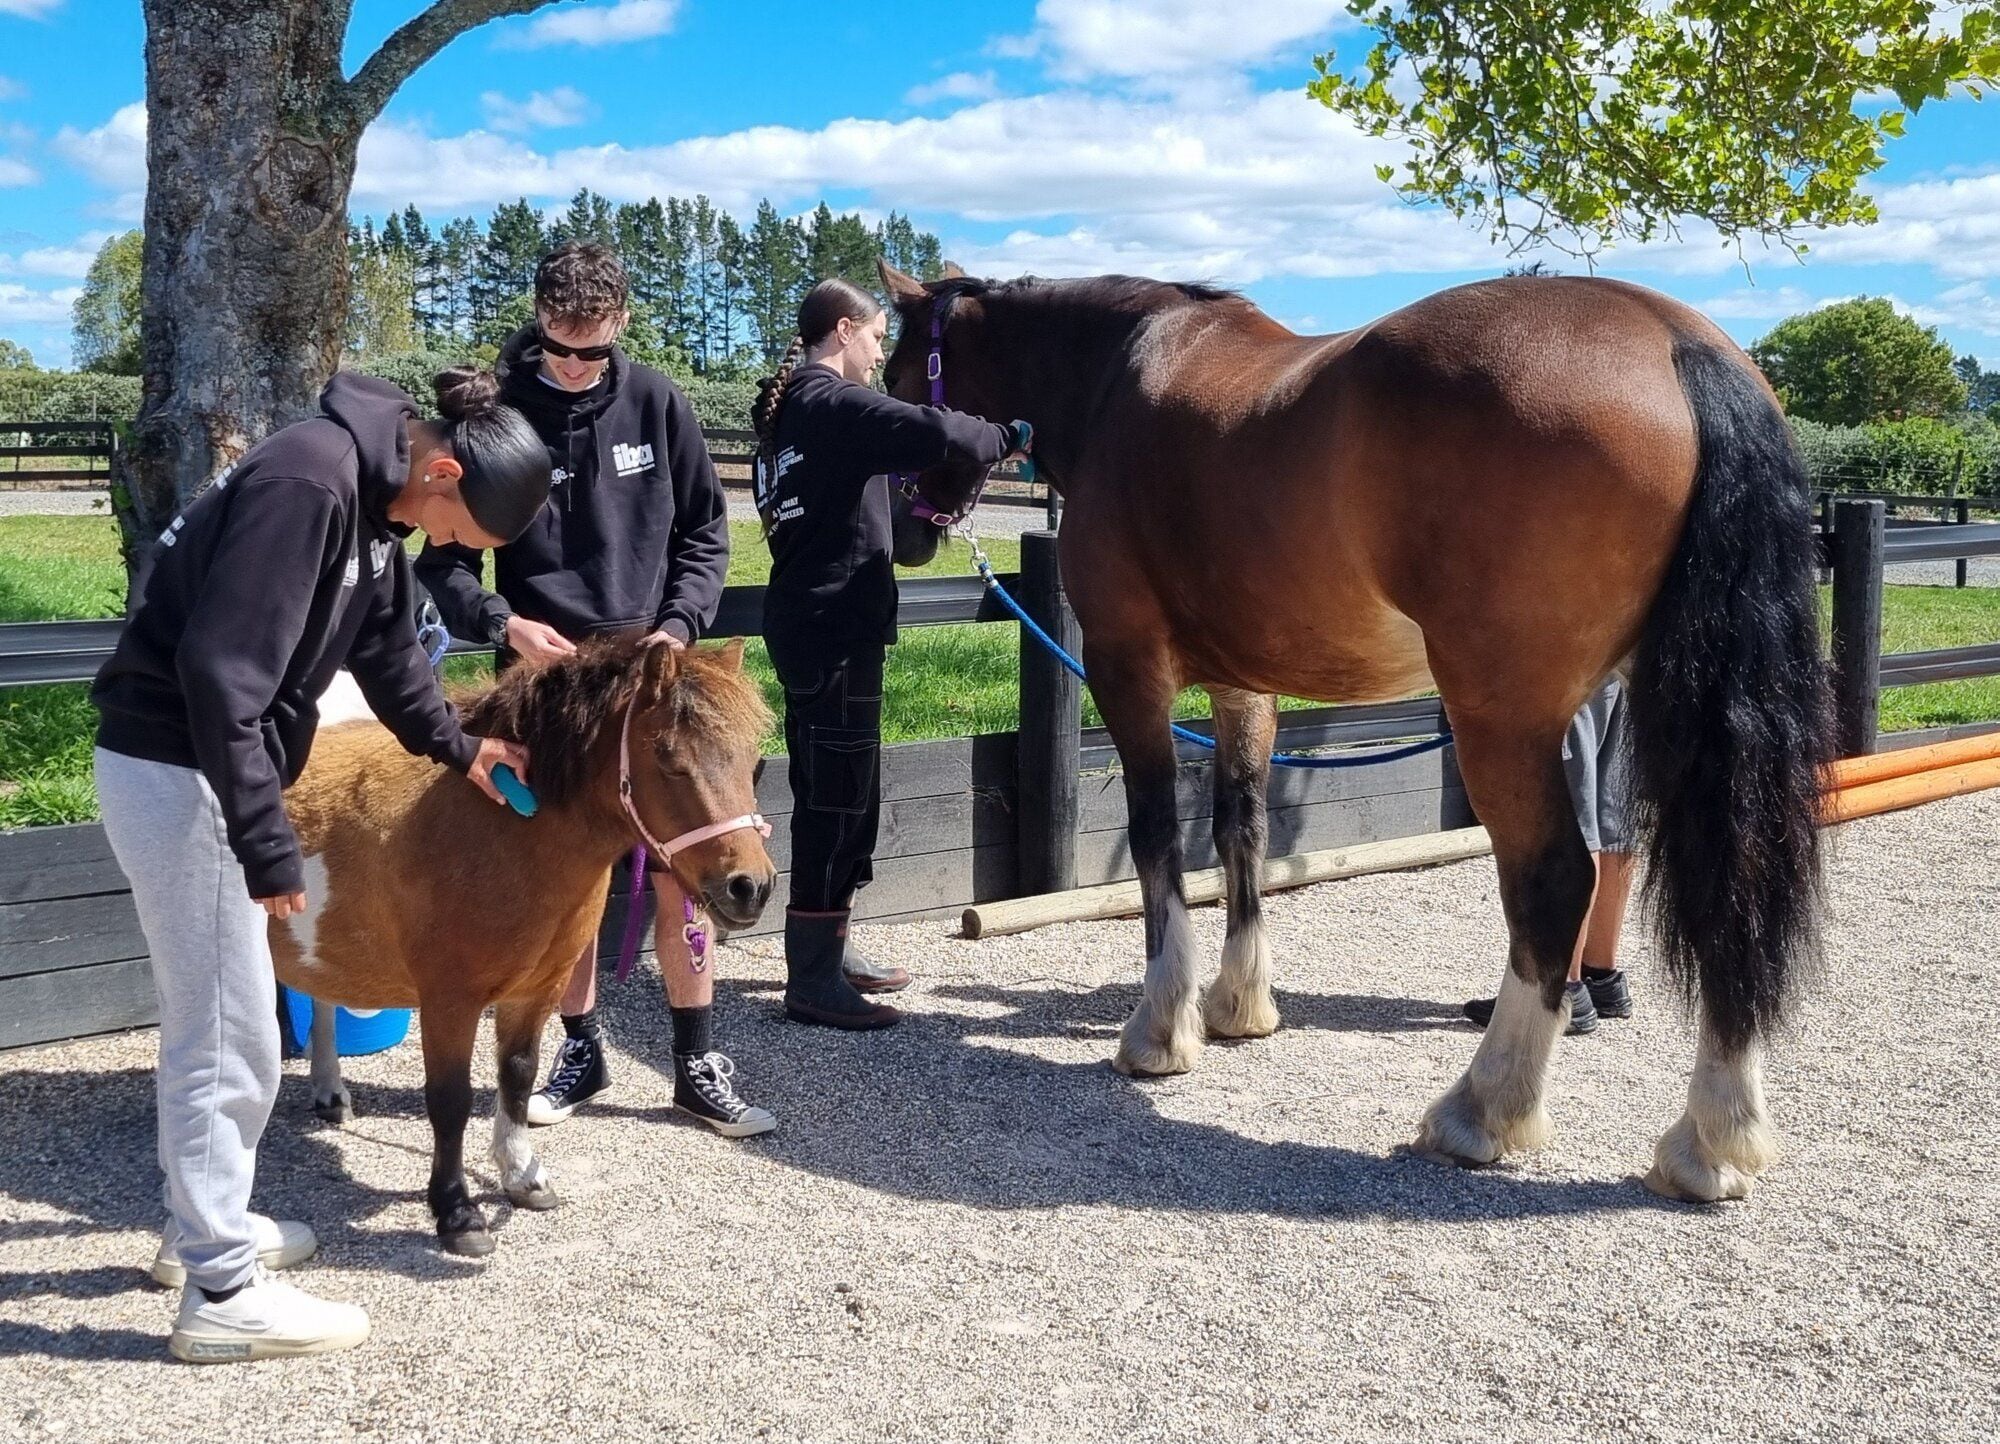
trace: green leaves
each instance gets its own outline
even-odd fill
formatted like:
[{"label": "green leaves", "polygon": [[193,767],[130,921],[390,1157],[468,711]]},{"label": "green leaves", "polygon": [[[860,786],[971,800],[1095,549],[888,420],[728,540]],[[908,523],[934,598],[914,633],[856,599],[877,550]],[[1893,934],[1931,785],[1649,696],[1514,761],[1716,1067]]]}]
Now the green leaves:
[{"label": "green leaves", "polygon": [[[1587,255],[1617,240],[1645,241],[1701,220],[1731,240],[1764,236],[1802,252],[1802,231],[1873,220],[1877,212],[1862,186],[1883,161],[1883,143],[1903,135],[1909,113],[1953,93],[1979,95],[2000,77],[2000,0],[1672,0],[1409,0],[1392,11],[1368,0],[1350,0],[1348,10],[1374,28],[1378,40],[1351,73],[1330,53],[1316,57],[1308,92],[1374,136],[1396,136],[1410,147],[1406,164],[1375,169],[1404,195],[1483,221],[1495,237],[1518,246],[1542,240]],[[1875,110],[1865,102],[1891,94],[1901,106]]]}]

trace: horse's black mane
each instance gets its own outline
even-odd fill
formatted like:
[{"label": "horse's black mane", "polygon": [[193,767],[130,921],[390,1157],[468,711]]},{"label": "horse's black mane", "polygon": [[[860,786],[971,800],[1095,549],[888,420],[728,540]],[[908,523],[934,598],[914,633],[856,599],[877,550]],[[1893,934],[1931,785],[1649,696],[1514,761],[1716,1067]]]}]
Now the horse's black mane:
[{"label": "horse's black mane", "polygon": [[1197,283],[1169,282],[1120,274],[1077,279],[1051,279],[1029,276],[995,282],[973,277],[955,277],[933,284],[932,297],[991,299],[1021,298],[1121,311],[1149,311],[1177,303],[1249,302],[1240,292]]}]

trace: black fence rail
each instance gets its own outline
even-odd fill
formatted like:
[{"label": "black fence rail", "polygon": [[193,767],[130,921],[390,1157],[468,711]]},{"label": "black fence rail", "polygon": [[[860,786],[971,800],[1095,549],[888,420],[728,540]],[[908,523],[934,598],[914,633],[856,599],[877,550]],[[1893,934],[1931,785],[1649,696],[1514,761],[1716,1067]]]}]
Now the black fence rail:
[{"label": "black fence rail", "polygon": [[[118,429],[110,421],[0,422],[0,484],[17,490],[20,486],[101,488],[108,484],[119,447]],[[71,463],[62,467],[48,464],[56,460]]]},{"label": "black fence rail", "polygon": [[1882,655],[1882,621],[1885,566],[1952,559],[1958,563],[1961,586],[1966,558],[2000,556],[2000,522],[1940,524],[1921,528],[1889,528],[1885,499],[1840,498],[1831,505],[1831,528],[1820,537],[1820,560],[1832,577],[1832,661],[1840,751],[1844,757],[1878,750],[1880,692],[1887,687],[2000,675],[2000,642],[1920,652]]}]

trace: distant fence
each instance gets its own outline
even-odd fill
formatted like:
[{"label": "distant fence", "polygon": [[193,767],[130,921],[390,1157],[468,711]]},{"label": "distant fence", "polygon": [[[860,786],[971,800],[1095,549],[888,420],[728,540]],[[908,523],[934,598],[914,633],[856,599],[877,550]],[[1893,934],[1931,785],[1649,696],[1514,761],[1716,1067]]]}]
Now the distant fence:
[{"label": "distant fence", "polygon": [[27,484],[39,488],[103,488],[109,483],[119,446],[118,428],[109,421],[0,422],[0,484],[15,489]]}]

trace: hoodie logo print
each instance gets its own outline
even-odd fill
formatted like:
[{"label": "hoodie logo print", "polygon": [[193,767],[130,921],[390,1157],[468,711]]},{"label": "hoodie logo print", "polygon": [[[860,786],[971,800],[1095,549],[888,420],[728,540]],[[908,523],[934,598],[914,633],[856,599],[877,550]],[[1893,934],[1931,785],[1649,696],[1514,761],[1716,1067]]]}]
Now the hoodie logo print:
[{"label": "hoodie logo print", "polygon": [[378,578],[383,574],[395,545],[394,541],[379,540],[370,542],[371,575]]},{"label": "hoodie logo print", "polygon": [[628,476],[652,467],[654,463],[654,449],[650,443],[637,444],[615,443],[611,451],[617,476]]}]

